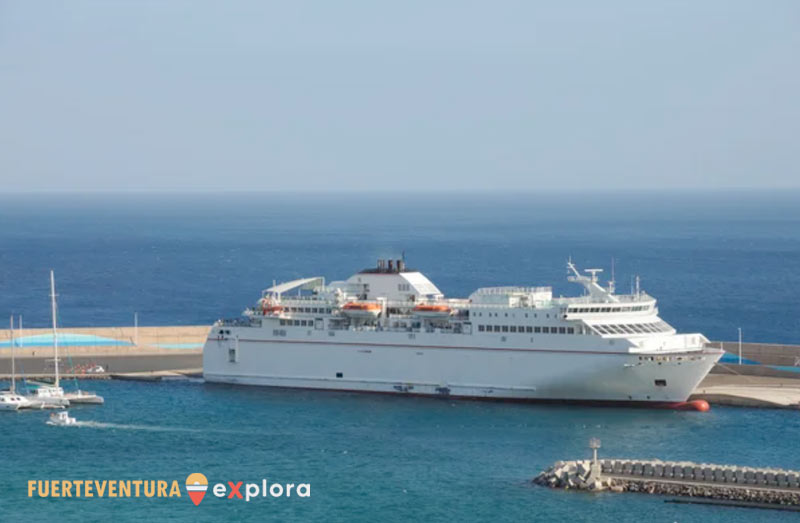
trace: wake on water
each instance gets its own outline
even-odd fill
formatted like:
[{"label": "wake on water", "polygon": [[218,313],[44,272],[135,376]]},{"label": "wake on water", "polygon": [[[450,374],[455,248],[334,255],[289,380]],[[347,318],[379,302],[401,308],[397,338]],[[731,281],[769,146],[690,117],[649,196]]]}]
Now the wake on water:
[{"label": "wake on water", "polygon": [[119,424],[115,423],[109,423],[90,421],[77,421],[73,424],[61,426],[74,427],[83,427],[101,429],[134,430],[160,432],[176,432],[199,433],[246,434],[249,432],[231,430],[205,429],[178,427],[172,427],[145,425]]}]

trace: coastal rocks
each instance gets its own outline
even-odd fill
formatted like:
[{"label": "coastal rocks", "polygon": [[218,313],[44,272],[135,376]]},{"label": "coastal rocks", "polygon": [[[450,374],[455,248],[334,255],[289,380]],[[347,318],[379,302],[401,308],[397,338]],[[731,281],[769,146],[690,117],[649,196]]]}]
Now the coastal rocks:
[{"label": "coastal rocks", "polygon": [[670,496],[693,497],[749,503],[791,505],[800,506],[800,473],[779,469],[761,469],[723,465],[699,464],[688,462],[667,462],[659,460],[626,460],[607,459],[594,462],[590,460],[568,461],[559,461],[533,479],[533,483],[552,488],[573,489],[591,491],[636,492]]},{"label": "coastal rocks", "polygon": [[597,468],[593,468],[590,460],[583,461],[560,461],[533,479],[533,483],[553,488],[557,488],[599,491],[616,487],[612,479],[601,477]]}]

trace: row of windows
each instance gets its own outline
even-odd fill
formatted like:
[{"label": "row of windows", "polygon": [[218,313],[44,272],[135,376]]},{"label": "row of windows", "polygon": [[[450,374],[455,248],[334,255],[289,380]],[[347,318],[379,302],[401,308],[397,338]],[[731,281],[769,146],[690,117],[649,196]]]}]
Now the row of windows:
[{"label": "row of windows", "polygon": [[506,325],[478,325],[478,332],[499,332],[522,333],[562,334],[574,334],[576,330],[572,327],[524,326]]},{"label": "row of windows", "polygon": [[302,320],[294,319],[296,320],[288,319],[280,319],[280,326],[307,326],[309,327],[314,326],[314,320]]},{"label": "row of windows", "polygon": [[398,290],[401,291],[409,291],[412,289],[411,288],[410,284],[406,283],[401,283],[399,284],[398,285]]},{"label": "row of windows", "polygon": [[569,312],[574,313],[605,313],[628,312],[636,312],[648,310],[650,306],[636,306],[632,307],[602,307],[580,308],[573,308],[569,309]]},{"label": "row of windows", "polygon": [[[486,312],[486,315],[490,317],[499,317],[499,313]],[[474,316],[482,317],[484,313],[482,312],[474,313]],[[527,318],[529,317],[529,313],[524,313],[524,317]],[[538,317],[538,313],[533,313],[533,317],[536,318]],[[504,313],[504,317],[509,317],[508,312]],[[545,316],[550,319],[550,314],[548,312]],[[512,313],[511,317],[516,317],[515,313]],[[555,319],[556,315],[554,312],[553,316]]]},{"label": "row of windows", "polygon": [[330,314],[332,309],[328,308],[306,307],[286,307],[285,311],[289,312],[308,313],[320,314],[325,313]]},{"label": "row of windows", "polygon": [[615,325],[593,325],[593,328],[602,334],[638,334],[651,333],[668,332],[672,329],[669,325],[662,321],[657,323],[641,324]]}]

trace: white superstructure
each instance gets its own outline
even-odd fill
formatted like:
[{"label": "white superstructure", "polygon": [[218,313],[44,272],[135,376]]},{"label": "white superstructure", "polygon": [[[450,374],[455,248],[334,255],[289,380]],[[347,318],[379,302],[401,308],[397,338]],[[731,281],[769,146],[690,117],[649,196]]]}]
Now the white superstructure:
[{"label": "white superstructure", "polygon": [[596,268],[584,275],[568,262],[569,280],[584,286],[583,297],[554,297],[550,287],[492,287],[478,289],[466,299],[449,299],[421,273],[407,268],[402,260],[379,260],[377,267],[359,272],[344,281],[327,283],[322,276],[297,280],[266,288],[256,307],[246,310],[242,319],[215,322],[204,348],[203,360],[205,381],[252,385],[498,399],[673,403],[684,402],[721,356],[722,350],[707,347],[708,340],[701,334],[679,334],[659,317],[655,299],[638,289],[627,296],[615,294],[612,281],[604,288],[598,281]]}]

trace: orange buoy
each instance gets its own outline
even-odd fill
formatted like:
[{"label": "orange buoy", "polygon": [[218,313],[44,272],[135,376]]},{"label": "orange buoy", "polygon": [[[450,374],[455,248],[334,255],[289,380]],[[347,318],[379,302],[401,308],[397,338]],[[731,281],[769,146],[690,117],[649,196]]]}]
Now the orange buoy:
[{"label": "orange buoy", "polygon": [[683,402],[679,402],[667,405],[669,406],[667,407],[677,410],[708,412],[710,409],[710,404],[705,400],[699,399]]}]

